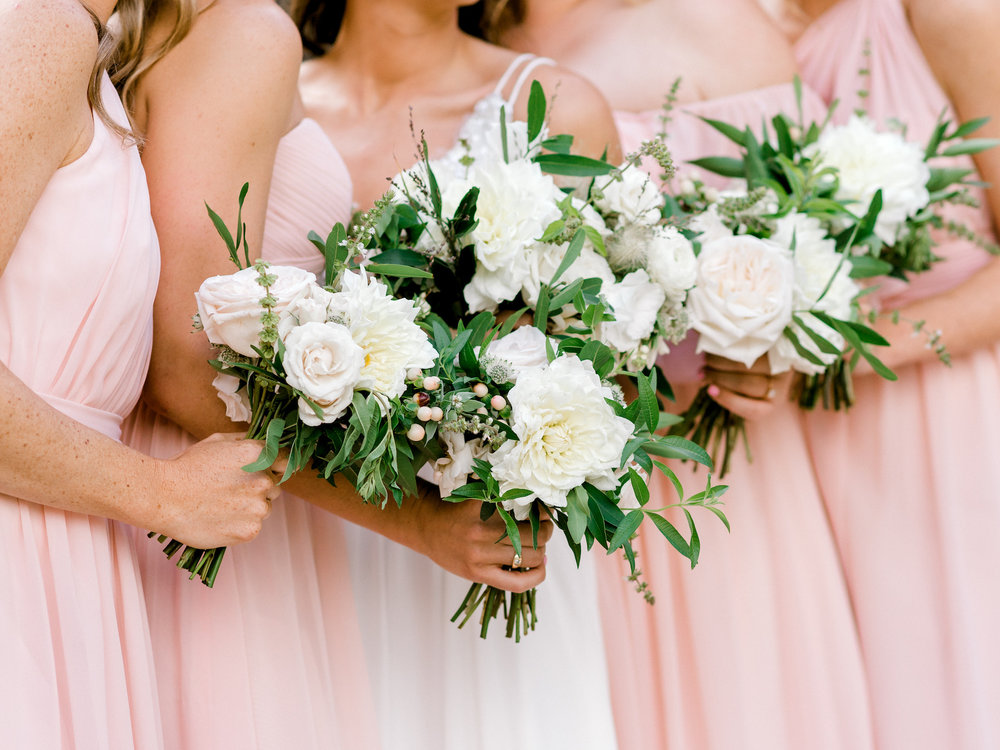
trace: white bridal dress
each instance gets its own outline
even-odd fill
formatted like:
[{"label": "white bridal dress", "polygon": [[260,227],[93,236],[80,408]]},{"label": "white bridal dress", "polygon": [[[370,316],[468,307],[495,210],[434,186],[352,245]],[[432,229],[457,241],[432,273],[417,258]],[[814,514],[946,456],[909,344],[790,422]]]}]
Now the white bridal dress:
[{"label": "white bridal dress", "polygon": [[[503,619],[492,622],[488,639],[481,640],[475,621],[460,630],[449,620],[465,596],[470,582],[448,573],[422,555],[357,526],[347,532],[352,576],[384,750],[616,750],[593,560],[585,554],[579,569],[560,531],[547,546],[547,580],[538,588],[537,627],[518,643],[504,637]],[[509,113],[535,67],[552,61],[525,54],[514,60],[491,94],[479,101],[458,136],[474,153],[496,129],[501,105]]]}]

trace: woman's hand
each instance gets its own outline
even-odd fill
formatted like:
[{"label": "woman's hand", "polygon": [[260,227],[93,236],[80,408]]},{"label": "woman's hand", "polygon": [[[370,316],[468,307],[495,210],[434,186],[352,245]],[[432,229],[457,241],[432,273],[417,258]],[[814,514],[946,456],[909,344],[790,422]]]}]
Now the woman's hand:
[{"label": "woman's hand", "polygon": [[748,369],[743,364],[708,353],[705,361],[704,374],[709,396],[719,404],[735,414],[746,419],[759,419],[770,413],[776,403],[787,399],[792,379],[792,371],[776,375],[770,375],[770,368],[766,355],[760,358]]},{"label": "woman's hand", "polygon": [[271,511],[271,503],[281,492],[276,486],[273,470],[251,473],[241,468],[257,459],[263,443],[244,439],[238,433],[214,434],[193,445],[174,459],[162,463],[158,486],[154,487],[153,507],[161,516],[148,522],[150,528],[193,547],[205,549],[247,542],[256,537]]},{"label": "woman's hand", "polygon": [[414,519],[421,543],[419,551],[449,572],[464,578],[516,593],[524,592],[540,584],[545,578],[545,544],[551,537],[554,528],[551,521],[542,521],[538,536],[538,548],[533,547],[530,523],[518,523],[522,548],[520,564],[514,567],[515,553],[511,540],[505,536],[505,524],[496,512],[485,522],[480,519],[481,502],[468,500],[456,503],[441,500],[435,487],[425,488],[419,498],[404,500],[419,508]]}]

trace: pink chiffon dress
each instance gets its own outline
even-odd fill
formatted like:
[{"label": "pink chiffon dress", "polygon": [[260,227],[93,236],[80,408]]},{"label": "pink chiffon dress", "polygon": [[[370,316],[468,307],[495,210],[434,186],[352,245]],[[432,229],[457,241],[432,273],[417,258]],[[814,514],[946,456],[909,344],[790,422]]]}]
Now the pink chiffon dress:
[{"label": "pink chiffon dress", "polygon": [[[845,570],[868,674],[878,747],[884,750],[923,748],[983,750],[1000,747],[1000,594],[996,584],[1000,558],[995,529],[1000,528],[1000,436],[1000,347],[995,343],[953,360],[950,368],[936,361],[897,368],[898,383],[870,376],[856,378],[857,404],[847,413],[814,413],[806,418],[808,446]],[[810,26],[796,46],[803,76],[825,99],[841,98],[838,119],[846,119],[858,104],[857,89],[870,90],[864,107],[878,124],[894,118],[908,126],[908,139],[924,143],[942,110],[955,120],[949,101],[929,68],[898,0],[849,0],[839,3]],[[972,243],[941,235],[935,252],[947,259],[907,284],[886,285],[880,292],[882,307],[892,308],[953,289],[990,262],[989,255]],[[966,209],[958,218],[981,235],[992,238],[989,211]],[[871,79],[864,83],[856,72],[866,66]],[[870,59],[862,53],[868,43]]]},{"label": "pink chiffon dress", "polygon": [[[732,487],[724,499],[732,533],[708,513],[695,510],[702,542],[701,560],[694,570],[653,528],[638,536],[638,564],[657,601],[650,607],[625,579],[628,567],[617,554],[599,567],[602,614],[619,744],[623,748],[674,748],[686,750],[857,750],[873,747],[865,677],[843,574],[805,446],[802,424],[793,403],[779,403],[767,418],[747,423],[752,463],[738,450],[723,481]],[[693,115],[712,117],[759,130],[760,122],[780,111],[797,112],[793,87],[787,84],[682,106],[670,126],[667,142],[682,173],[683,161],[709,155],[734,155],[731,144]],[[680,407],[686,405],[699,383],[685,382],[699,366],[690,342],[665,356]],[[659,112],[615,113],[625,152],[660,131]],[[649,507],[661,507],[677,501],[672,485],[654,471]],[[704,487],[705,471],[674,465],[689,493]],[[807,117],[825,109],[807,89],[805,105]],[[719,179],[698,175],[719,186]]]},{"label": "pink chiffon dress", "polygon": [[[0,494],[0,745],[12,748],[162,749],[163,745],[152,655],[135,547],[127,528],[107,519],[64,511]],[[122,421],[138,400],[149,361],[152,331],[152,304],[158,279],[159,257],[144,175],[136,148],[115,134],[95,114],[93,141],[81,157],[56,171],[40,197],[0,278],[0,361],[56,410],[114,439],[120,438]],[[105,76],[100,93],[108,111],[124,127],[128,122],[113,86]]]},{"label": "pink chiffon dress", "polygon": [[[138,533],[137,540],[158,674],[166,746],[186,750],[209,748],[325,750],[379,747],[340,521],[298,498],[285,494],[273,503],[273,512],[255,541],[229,549],[213,589],[191,580],[164,557],[160,545]],[[334,223],[350,219],[351,183],[344,162],[317,124],[307,118],[280,140],[273,173],[261,255],[272,263],[294,265],[321,273],[323,260],[306,237],[311,229],[325,236]],[[194,439],[175,424],[140,404],[130,421],[127,437],[131,445],[156,456],[175,456]]]}]

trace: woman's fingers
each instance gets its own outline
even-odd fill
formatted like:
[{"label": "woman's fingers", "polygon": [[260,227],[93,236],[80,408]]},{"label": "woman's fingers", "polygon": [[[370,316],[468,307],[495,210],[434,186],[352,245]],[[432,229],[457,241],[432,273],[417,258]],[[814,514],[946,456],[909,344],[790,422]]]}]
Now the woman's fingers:
[{"label": "woman's fingers", "polygon": [[773,379],[770,375],[753,373],[745,369],[742,373],[720,370],[716,370],[705,367],[705,378],[706,382],[714,384],[723,390],[727,390],[745,397],[755,399],[769,399],[777,395],[773,384]]}]

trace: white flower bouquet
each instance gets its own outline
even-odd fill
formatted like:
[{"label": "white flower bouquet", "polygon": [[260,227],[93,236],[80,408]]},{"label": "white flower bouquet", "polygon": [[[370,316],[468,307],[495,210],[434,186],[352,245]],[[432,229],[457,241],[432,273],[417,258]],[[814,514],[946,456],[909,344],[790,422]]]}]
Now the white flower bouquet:
[{"label": "white flower bouquet", "polygon": [[[835,370],[847,356],[864,357],[882,377],[896,379],[871,351],[871,346],[885,346],[889,342],[863,323],[858,301],[863,289],[851,278],[850,243],[840,250],[819,219],[807,212],[810,204],[787,198],[781,204],[768,189],[758,188],[750,193],[729,192],[691,218],[688,225],[698,247],[697,283],[688,296],[692,327],[699,335],[698,351],[711,353],[750,366],[766,355],[772,375],[792,370],[813,377]],[[746,440],[743,420],[712,400],[704,387],[672,431],[676,434],[689,434],[694,441],[721,452],[720,477],[726,473],[737,439]],[[877,216],[877,206],[870,215],[872,222]]]},{"label": "white flower bouquet", "polygon": [[[219,354],[211,363],[218,371],[214,384],[231,420],[250,423],[248,437],[266,442],[259,459],[245,469],[255,471],[270,467],[283,449],[289,454],[283,480],[310,464],[331,482],[337,474],[346,476],[366,502],[385,504],[390,496],[401,503],[404,492],[416,494],[412,449],[407,434],[416,418],[400,403],[409,381],[421,378],[421,371],[434,365],[437,354],[426,334],[415,322],[418,310],[411,301],[392,298],[385,285],[363,269],[351,268],[343,248],[327,257],[327,286],[320,286],[313,273],[295,267],[273,266],[259,259],[251,265],[240,218],[235,240],[219,217],[208,209],[239,271],[206,279],[196,294],[200,326]],[[184,548],[177,564],[212,587],[225,550]],[[182,549],[181,543],[171,540],[164,549],[169,558]],[[245,185],[239,199],[241,210],[247,189]],[[246,268],[238,255],[242,247]]]},{"label": "white flower bouquet", "polygon": [[[768,195],[772,217],[793,210],[807,215],[811,220],[810,236],[821,230],[845,256],[848,273],[854,279],[893,277],[906,280],[910,274],[927,271],[936,260],[932,230],[943,230],[973,241],[996,255],[1000,248],[976,235],[967,227],[942,215],[941,209],[948,204],[977,204],[969,189],[979,184],[969,180],[974,170],[940,160],[972,155],[997,145],[996,140],[968,138],[987,121],[982,118],[954,127],[942,117],[925,147],[905,140],[905,128],[881,130],[862,112],[855,113],[844,126],[831,125],[832,106],[823,123],[803,121],[800,88],[797,120],[782,113],[771,119],[771,130],[765,124],[759,136],[717,120],[704,120],[740,147],[741,158],[709,157],[692,162],[706,170],[741,181],[744,195]],[[809,372],[800,393],[800,405],[811,409],[821,400],[825,408],[848,408],[854,401],[850,372],[864,352],[856,348],[849,359],[837,359],[818,372]],[[668,198],[668,214],[707,211],[719,196],[697,183],[686,183],[677,197]],[[744,224],[764,237],[770,233],[766,220],[735,205],[730,201],[730,225]],[[949,355],[935,333],[927,341],[947,364]],[[874,324],[878,313],[868,312],[867,321]],[[923,322],[913,321],[915,331],[922,331]]]},{"label": "white flower bouquet", "polygon": [[[496,128],[471,142],[467,139],[441,159],[430,161],[422,143],[418,165],[394,178],[394,194],[376,206],[362,250],[374,263],[410,266],[428,271],[431,278],[405,278],[393,285],[396,294],[425,299],[431,310],[452,326],[479,312],[556,312],[551,317],[554,332],[572,332],[577,323],[567,302],[580,295],[588,304],[601,305],[595,334],[614,351],[622,370],[636,372],[652,369],[656,358],[687,333],[686,295],[694,282],[695,262],[691,242],[673,228],[662,225],[663,198],[639,163],[640,153],[618,166],[570,153],[571,135],[548,136],[545,126],[545,96],[538,82],[532,83],[527,122],[506,122],[503,110]],[[662,144],[649,143],[643,147],[669,170],[671,161]],[[558,186],[554,174],[577,179],[577,189]]]},{"label": "white flower bouquet", "polygon": [[[691,459],[712,467],[707,452],[684,438],[657,436],[655,431],[673,423],[673,416],[660,413],[654,372],[637,376],[638,398],[626,407],[619,388],[609,378],[615,366],[614,353],[596,339],[580,346],[580,339],[566,335],[551,337],[544,333],[545,322],[512,330],[513,319],[498,327],[492,314],[485,311],[453,331],[439,319],[432,318],[434,339],[440,352],[436,368],[418,383],[411,408],[426,427],[426,433],[413,436],[423,440],[434,476],[446,501],[481,501],[487,518],[495,512],[503,518],[517,557],[522,553],[515,522],[529,520],[536,534],[542,519],[552,518],[578,557],[596,543],[610,553],[622,547],[637,577],[631,537],[647,517],[675,549],[696,565],[701,548],[691,508],[704,507],[728,524],[719,504],[726,487],[708,483],[705,490],[685,499],[676,475],[658,457]],[[485,639],[491,621],[502,615],[506,622],[506,636],[520,640],[536,623],[536,590],[515,594],[475,583],[452,619],[462,626],[479,613],[480,633]],[[662,515],[667,508],[650,508],[646,478],[655,468],[667,474],[678,490],[678,503],[688,521],[690,534],[686,537]]]}]

